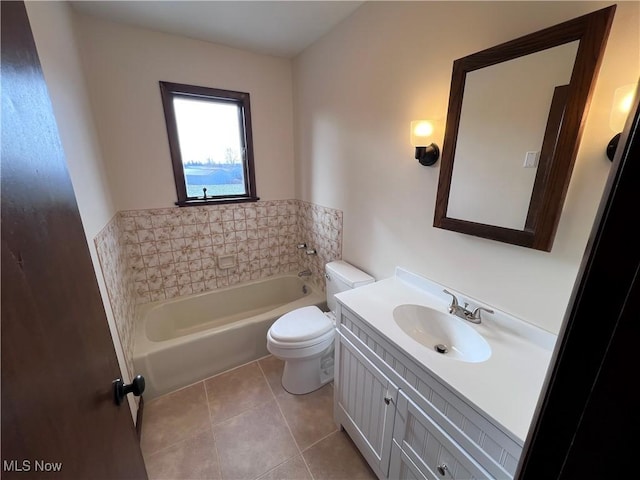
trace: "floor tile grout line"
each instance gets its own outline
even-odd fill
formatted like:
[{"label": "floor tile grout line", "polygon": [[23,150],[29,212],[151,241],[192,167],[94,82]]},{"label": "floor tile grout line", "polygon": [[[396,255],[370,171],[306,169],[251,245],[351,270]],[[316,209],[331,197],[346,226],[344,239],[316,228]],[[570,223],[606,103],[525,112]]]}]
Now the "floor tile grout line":
[{"label": "floor tile grout line", "polygon": [[[228,418],[227,418],[220,422],[215,424],[216,427],[250,411],[263,406],[273,401],[278,408],[278,409],[296,446],[297,454],[285,460],[276,466],[266,472],[262,472],[258,478],[263,476],[299,455],[302,457],[300,448],[295,439],[277,400],[277,398],[266,377],[266,375],[262,367],[259,362],[260,359],[248,363],[242,366],[250,365],[252,363],[256,364],[268,388],[271,393],[272,397],[258,404],[254,405],[250,408]],[[210,427],[214,430],[214,425],[210,410],[209,408]],[[219,459],[220,458],[217,449],[217,443],[215,440],[215,432],[213,432],[215,449]],[[220,462],[218,462],[218,470],[220,474],[220,478],[222,478],[221,467]],[[208,393],[205,384],[205,393],[207,400],[207,408],[208,406]],[[269,357],[261,357],[265,359]],[[206,379],[202,381],[206,383]],[[220,375],[227,372],[222,372]]]},{"label": "floor tile grout line", "polygon": [[[214,423],[214,420],[211,415],[211,410],[209,409],[210,422],[212,426],[220,425],[228,421],[254,409],[263,406],[271,401],[275,401],[277,403],[275,396],[271,390],[271,388],[257,360],[251,362],[243,365],[241,365],[245,367],[255,362],[258,369],[262,375],[264,380],[272,394],[273,397],[253,405],[246,409]],[[217,376],[237,369],[235,368],[228,371],[223,372],[219,374],[204,380],[203,381],[205,385],[205,392],[208,398],[206,383],[208,380]]]},{"label": "floor tile grout line", "polygon": [[[307,462],[304,461],[304,458],[300,452],[298,452],[298,454],[288,458],[284,460],[274,467],[266,471],[261,473],[260,476],[256,477],[255,480],[259,480],[266,475],[270,473],[275,471],[283,465],[289,462],[299,456],[307,469],[307,472],[311,475],[311,472],[307,466]],[[313,476],[310,477],[314,480]]]},{"label": "floor tile grout line", "polygon": [[337,426],[335,431],[333,431],[301,450],[300,455],[303,461],[312,480],[316,479],[315,478],[312,473],[309,465],[304,455],[304,453],[333,434],[340,430]]},{"label": "floor tile grout line", "polygon": [[[211,453],[217,456],[217,474],[222,480],[222,466],[216,440],[215,427],[223,424],[247,412],[263,406],[274,401],[289,433],[294,442],[297,453],[268,470],[260,474],[260,478],[274,471],[283,465],[293,460],[299,455],[311,480],[316,480],[304,454],[319,443],[323,441],[340,430],[336,426],[336,429],[304,448],[299,444],[294,435],[290,424],[285,415],[281,402],[283,399],[282,395],[276,394],[274,385],[273,387],[268,379],[265,368],[260,362],[271,357],[269,355],[264,357],[220,373],[181,388],[175,391],[164,394],[167,396],[190,387],[195,387],[202,383],[209,422],[209,430],[214,441],[214,448]],[[255,363],[272,396],[244,411],[236,414],[214,425],[214,421],[211,409],[209,403],[209,398],[207,386],[207,381],[214,378],[251,364]],[[195,431],[188,437],[166,446],[150,453],[145,457],[152,457],[167,451],[184,443],[205,432],[207,430]],[[332,390],[335,388],[333,384],[331,386]]]},{"label": "floor tile grout line", "polygon": [[[277,397],[270,384],[259,360],[256,360],[256,363],[266,383],[268,388],[272,395],[277,404]],[[267,357],[262,357],[265,358],[269,358]]]},{"label": "floor tile grout line", "polygon": [[340,430],[337,426],[336,428],[337,429],[333,431],[306,447],[301,453],[307,452],[309,450],[332,435],[338,432],[340,432]]},{"label": "floor tile grout line", "polygon": [[[269,399],[259,404],[255,405],[250,408],[219,423],[215,424],[216,425],[211,424],[212,429],[217,426],[219,426],[237,417],[246,413],[262,407],[271,403],[272,402],[278,407],[277,401],[274,399]],[[289,461],[297,456],[301,456],[300,451],[296,443],[297,452],[294,456],[289,457],[282,462],[271,469],[267,471],[260,473],[259,478],[265,475],[270,472],[276,468]],[[292,438],[295,444],[295,439],[292,434]],[[213,434],[215,443],[215,431]],[[217,441],[216,444],[216,454],[217,452]],[[221,470],[221,467],[219,463],[219,470]],[[221,473],[220,478],[223,478]],[[281,415],[284,417],[279,409]],[[235,479],[238,480],[243,480],[241,479]],[[285,422],[286,425],[286,419]]]},{"label": "floor tile grout line", "polygon": [[[291,436],[295,444],[299,454],[312,480],[314,480],[314,477],[308,464],[304,457],[303,452],[294,435],[281,407],[277,397],[266,377],[266,375],[262,367],[259,362],[257,362],[260,369],[267,382],[268,386],[274,397],[277,406]],[[264,475],[269,472],[265,472]]]},{"label": "floor tile grout line", "polygon": [[207,389],[203,379],[203,385],[205,392],[205,396],[207,408],[209,419],[209,427],[211,431],[214,442],[214,449],[217,461],[217,468],[218,478],[223,479],[222,475],[220,457],[217,447],[217,442],[215,432],[213,426],[213,421],[211,413],[211,410],[209,406],[209,401]]},{"label": "floor tile grout line", "polygon": [[243,411],[215,423],[214,424],[212,419],[210,422],[213,427],[219,426],[229,421],[234,419],[239,416],[240,416],[265,405],[271,402],[278,403],[273,399],[268,399],[264,401],[256,404],[255,404]]},{"label": "floor tile grout line", "polygon": [[263,370],[261,365],[258,362],[258,365],[271,392],[274,398],[274,400],[278,409],[293,440],[295,444],[299,454],[303,452],[302,451],[294,435],[281,407],[277,397],[274,392],[266,377],[266,375]]},{"label": "floor tile grout line", "polygon": [[222,375],[233,371],[245,366],[249,365],[252,363],[256,363],[263,359],[267,358],[271,355],[267,355],[258,359],[249,361],[249,362],[243,364],[215,374],[187,385],[165,393],[147,401],[145,406],[157,400],[196,385],[201,382],[205,382],[208,380]]},{"label": "floor tile grout line", "polygon": [[[257,365],[272,395],[272,399],[277,407],[287,428],[295,445],[297,450],[297,454],[284,460],[284,461],[270,469],[262,473],[257,477],[258,479],[264,476],[273,471],[285,463],[291,460],[297,456],[302,457],[301,451],[299,446],[290,428],[282,410],[280,406],[276,396],[269,382],[263,369],[258,360],[254,361]],[[268,402],[264,402],[262,405],[266,404]]]},{"label": "floor tile grout line", "polygon": [[163,453],[168,450],[181,444],[193,439],[192,438],[205,432],[205,430],[199,430],[201,431],[196,431],[187,437],[177,441],[176,442],[163,447],[150,453],[143,453],[143,457],[146,461],[146,459],[156,455],[156,454]]},{"label": "floor tile grout line", "polygon": [[172,395],[178,392],[185,390],[198,384],[205,381],[207,379],[203,379],[194,382],[190,384],[176,389],[157,396],[150,400],[145,400],[145,408],[157,401]]},{"label": "floor tile grout line", "polygon": [[[162,452],[172,447],[174,447],[186,441],[199,434],[203,433],[204,430],[197,430],[192,433],[187,437],[165,446],[159,449],[155,450],[151,452],[143,453],[143,458],[152,456],[160,452]],[[190,387],[194,387],[199,383],[204,382],[202,381],[190,385]],[[210,416],[208,405],[208,402],[206,406],[207,408],[207,412]],[[206,397],[206,389],[203,384],[203,388],[205,392],[205,399]],[[184,390],[180,389],[176,391]],[[145,404],[145,408],[149,408],[146,406]],[[142,442],[140,442],[140,443],[142,447]],[[144,430],[143,431],[143,437],[144,435]],[[144,424],[142,428],[144,429]]]},{"label": "floor tile grout line", "polygon": [[[258,478],[262,477],[280,466],[296,457],[301,455],[300,449],[289,427],[277,401],[276,395],[274,393],[258,360],[256,360],[245,365],[250,365],[252,362],[256,364],[272,396],[273,397],[254,405],[250,408],[228,418],[216,424],[218,426],[246,413],[273,402],[277,407],[294,442],[297,452],[296,454],[284,460],[279,464],[268,470],[259,474]],[[213,430],[213,420],[209,409],[210,419],[210,423]],[[219,462],[220,478],[223,478],[221,472],[221,466]],[[216,454],[217,452],[217,442],[216,444]],[[208,393],[207,395],[207,404],[208,402]],[[214,434],[214,442],[215,440],[215,432]]]},{"label": "floor tile grout line", "polygon": [[315,478],[312,473],[308,463],[302,452],[301,451],[300,455],[309,475],[311,479],[311,480],[315,480]]}]

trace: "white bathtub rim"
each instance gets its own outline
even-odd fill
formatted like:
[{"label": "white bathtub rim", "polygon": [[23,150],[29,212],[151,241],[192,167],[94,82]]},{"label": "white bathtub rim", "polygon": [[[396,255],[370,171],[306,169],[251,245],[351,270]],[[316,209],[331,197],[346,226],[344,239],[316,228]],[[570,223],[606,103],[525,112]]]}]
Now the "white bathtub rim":
[{"label": "white bathtub rim", "polygon": [[222,332],[236,328],[240,325],[244,325],[262,322],[271,318],[276,319],[294,309],[306,306],[326,303],[326,297],[306,282],[302,282],[309,290],[308,294],[298,299],[258,315],[202,331],[192,333],[161,341],[152,341],[147,338],[145,330],[145,317],[151,310],[164,304],[184,301],[206,295],[225,291],[245,286],[261,283],[279,278],[296,276],[291,274],[281,274],[262,279],[246,282],[223,288],[174,298],[169,300],[162,300],[145,304],[139,305],[137,310],[134,343],[134,359],[144,357],[150,354],[175,345],[186,343],[191,339],[207,337]]}]

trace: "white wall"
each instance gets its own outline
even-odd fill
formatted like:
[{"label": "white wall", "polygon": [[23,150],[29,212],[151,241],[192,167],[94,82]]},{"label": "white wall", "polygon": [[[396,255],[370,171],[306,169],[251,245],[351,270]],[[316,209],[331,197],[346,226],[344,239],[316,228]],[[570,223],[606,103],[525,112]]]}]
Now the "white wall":
[{"label": "white wall", "polygon": [[[90,252],[120,368],[126,383],[130,380],[124,360],[123,350],[118,336],[112,311],[93,239],[115,214],[116,210],[107,183],[83,75],[81,68],[70,8],[66,2],[26,2],[26,7],[56,119],[59,132]],[[130,402],[133,414],[134,403]]]},{"label": "white wall", "polygon": [[158,81],[166,81],[246,92],[250,93],[257,191],[259,197],[264,200],[292,199],[294,195],[293,120],[291,62],[287,59],[255,54],[184,37],[121,25],[78,14],[76,18],[84,68],[112,193],[117,210],[172,207],[177,200]]},{"label": "white wall", "polygon": [[602,2],[369,2],[294,60],[294,93],[296,136],[296,194],[298,199],[344,210],[344,258],[380,278],[391,276],[397,264],[554,332],[559,330],[610,167],[603,151],[614,132],[609,131],[609,112],[615,88],[639,80],[639,3],[618,1],[618,7],[552,252],[542,252],[438,229],[432,227],[439,169],[419,166],[409,141],[409,121],[423,118],[436,120],[436,143],[442,144],[453,60],[611,4]]}]

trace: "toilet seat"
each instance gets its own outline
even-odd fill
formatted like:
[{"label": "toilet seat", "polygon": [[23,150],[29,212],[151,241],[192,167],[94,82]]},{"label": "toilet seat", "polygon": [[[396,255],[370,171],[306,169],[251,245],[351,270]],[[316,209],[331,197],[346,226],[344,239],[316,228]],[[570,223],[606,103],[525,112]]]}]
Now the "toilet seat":
[{"label": "toilet seat", "polygon": [[291,311],[279,318],[271,327],[269,331],[271,339],[279,345],[284,347],[288,344],[292,344],[291,347],[299,348],[306,346],[313,345],[322,341],[328,332],[333,333],[334,323],[316,306],[308,306]]},{"label": "toilet seat", "polygon": [[321,352],[330,346],[334,339],[335,335],[335,330],[333,328],[320,336],[301,342],[293,342],[279,341],[274,339],[269,330],[267,334],[267,348],[272,353],[277,353],[283,356],[296,358],[313,355]]}]

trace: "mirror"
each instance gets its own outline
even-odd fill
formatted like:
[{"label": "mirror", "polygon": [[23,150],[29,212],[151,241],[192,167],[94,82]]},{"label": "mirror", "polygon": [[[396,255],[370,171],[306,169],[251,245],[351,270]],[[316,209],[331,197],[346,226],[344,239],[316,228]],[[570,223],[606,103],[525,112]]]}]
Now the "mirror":
[{"label": "mirror", "polygon": [[[552,134],[558,132],[546,127],[556,89],[569,84],[577,50],[578,41],[570,43],[470,72],[467,76],[457,140],[447,213],[449,217],[520,230],[524,229],[540,157],[542,153],[543,138],[546,130]],[[561,112],[564,106],[562,101],[558,106]],[[484,121],[488,116],[492,122]]]},{"label": "mirror", "polygon": [[615,5],[459,59],[454,62],[434,221],[435,227],[550,252],[568,187],[591,94],[615,11]]}]

